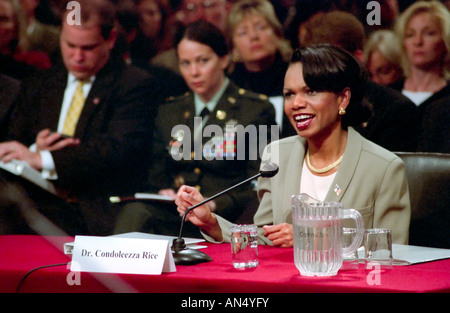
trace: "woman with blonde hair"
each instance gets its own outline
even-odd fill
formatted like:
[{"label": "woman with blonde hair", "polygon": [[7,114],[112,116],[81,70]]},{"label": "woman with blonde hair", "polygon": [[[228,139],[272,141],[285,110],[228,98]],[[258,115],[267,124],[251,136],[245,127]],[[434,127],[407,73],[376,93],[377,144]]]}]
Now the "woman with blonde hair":
[{"label": "woman with blonde hair", "polygon": [[[397,22],[395,29],[401,41],[402,52],[402,64],[405,75],[405,79],[398,84],[394,84],[393,87],[400,90],[418,106],[418,119],[417,126],[418,150],[438,152],[447,151],[448,140],[439,140],[441,135],[448,138],[448,127],[445,122],[435,118],[429,118],[439,112],[446,112],[436,107],[444,108],[450,102],[450,14],[447,8],[441,3],[437,1],[418,1],[404,11]],[[443,107],[440,103],[446,103]]]},{"label": "woman with blonde hair", "polygon": [[380,85],[388,86],[403,78],[403,71],[401,67],[401,51],[399,42],[397,36],[393,31],[385,29],[386,30],[377,30],[370,35],[364,47],[363,55],[364,57],[364,62],[369,72],[371,80]]},{"label": "woman with blonde hair", "polygon": [[226,27],[226,34],[233,61],[229,68],[228,75],[238,86],[268,96],[277,110],[277,123],[281,125],[284,136],[293,132],[292,128],[285,119],[282,107],[282,93],[284,76],[292,50],[289,43],[284,37],[283,29],[275,13],[274,8],[268,0],[240,0],[233,5],[228,16]]},{"label": "woman with blonde hair", "polygon": [[420,111],[425,110],[426,106],[433,101],[444,97],[450,95],[450,87],[448,80],[450,77],[450,14],[447,8],[441,3],[437,1],[418,1],[406,9],[400,16],[396,24],[395,29],[401,43],[402,53],[402,65],[406,78],[395,86],[400,90],[418,106]]}]

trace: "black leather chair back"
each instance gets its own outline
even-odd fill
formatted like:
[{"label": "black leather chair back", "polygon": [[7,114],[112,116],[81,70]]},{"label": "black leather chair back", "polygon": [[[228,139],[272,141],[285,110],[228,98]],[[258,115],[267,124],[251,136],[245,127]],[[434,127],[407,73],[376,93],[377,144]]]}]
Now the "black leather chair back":
[{"label": "black leather chair back", "polygon": [[411,219],[409,245],[444,248],[450,249],[450,154],[409,152],[396,152],[396,154],[405,162],[411,202]]}]

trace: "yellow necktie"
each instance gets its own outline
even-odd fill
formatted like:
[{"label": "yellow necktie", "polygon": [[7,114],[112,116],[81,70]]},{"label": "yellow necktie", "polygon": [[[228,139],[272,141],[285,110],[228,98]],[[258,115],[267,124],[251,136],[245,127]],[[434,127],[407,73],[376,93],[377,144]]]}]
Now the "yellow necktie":
[{"label": "yellow necktie", "polygon": [[85,82],[81,81],[78,81],[78,85],[76,89],[70,106],[67,114],[62,133],[69,136],[73,136],[75,132],[76,126],[84,105],[85,100],[83,90],[83,86]]}]

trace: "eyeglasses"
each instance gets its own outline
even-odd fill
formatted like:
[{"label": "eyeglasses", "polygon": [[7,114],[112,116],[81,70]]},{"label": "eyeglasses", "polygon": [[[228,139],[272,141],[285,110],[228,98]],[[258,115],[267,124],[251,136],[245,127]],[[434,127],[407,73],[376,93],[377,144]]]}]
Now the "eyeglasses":
[{"label": "eyeglasses", "polygon": [[12,18],[5,16],[0,16],[0,26],[5,27],[10,27],[14,25],[14,20]]},{"label": "eyeglasses", "polygon": [[210,0],[206,0],[201,3],[202,4],[197,4],[191,3],[187,4],[185,8],[185,11],[190,14],[194,13],[200,9],[201,8],[203,8],[205,10],[212,10],[216,9],[219,5],[219,4],[223,2],[223,0],[217,1]]},{"label": "eyeglasses", "polygon": [[250,1],[252,2],[245,3],[240,6],[243,11],[244,11],[254,8],[258,8],[261,4],[261,2],[255,1]]}]

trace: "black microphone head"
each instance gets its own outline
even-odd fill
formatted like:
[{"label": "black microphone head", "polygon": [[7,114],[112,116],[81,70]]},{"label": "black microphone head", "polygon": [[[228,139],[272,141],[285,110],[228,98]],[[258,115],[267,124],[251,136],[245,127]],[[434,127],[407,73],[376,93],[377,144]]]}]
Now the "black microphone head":
[{"label": "black microphone head", "polygon": [[268,163],[264,165],[264,166],[260,171],[261,176],[267,178],[269,178],[275,176],[278,172],[279,168],[277,164],[273,163]]}]

